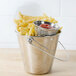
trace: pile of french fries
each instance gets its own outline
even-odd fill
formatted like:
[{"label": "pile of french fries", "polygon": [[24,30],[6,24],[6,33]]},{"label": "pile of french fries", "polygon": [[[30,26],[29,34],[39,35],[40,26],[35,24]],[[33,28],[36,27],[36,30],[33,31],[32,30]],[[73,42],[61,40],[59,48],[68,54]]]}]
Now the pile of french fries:
[{"label": "pile of french fries", "polygon": [[16,19],[14,20],[17,25],[17,31],[22,35],[35,36],[37,36],[37,32],[35,30],[35,26],[33,22],[36,21],[40,20],[42,21],[46,21],[56,24],[54,23],[58,23],[59,22],[54,19],[55,18],[49,17],[45,14],[42,15],[44,16],[29,16],[21,14],[21,12],[19,12],[19,19]]}]

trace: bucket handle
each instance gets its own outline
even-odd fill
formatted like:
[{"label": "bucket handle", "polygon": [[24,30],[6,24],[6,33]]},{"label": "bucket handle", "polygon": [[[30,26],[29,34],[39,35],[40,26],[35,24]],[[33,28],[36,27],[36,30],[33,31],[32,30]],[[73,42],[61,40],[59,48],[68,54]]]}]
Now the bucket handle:
[{"label": "bucket handle", "polygon": [[[58,58],[51,54],[45,51],[50,49],[48,49],[48,48],[43,45],[39,42],[34,39],[33,37],[30,37],[27,39],[29,43],[33,46],[37,48],[41,51],[48,55],[49,56],[50,56],[58,60],[63,61],[68,61],[69,59],[69,54],[68,54],[66,49],[60,41],[58,41],[59,43],[63,48],[66,53],[66,57],[67,55],[66,59],[64,59]],[[33,41],[39,45],[46,49],[46,50],[43,49],[33,44],[32,41]]]}]

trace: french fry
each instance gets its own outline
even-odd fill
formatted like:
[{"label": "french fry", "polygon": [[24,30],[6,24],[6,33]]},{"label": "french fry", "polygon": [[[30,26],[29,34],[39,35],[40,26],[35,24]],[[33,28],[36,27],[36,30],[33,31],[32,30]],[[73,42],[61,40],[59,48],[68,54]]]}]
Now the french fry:
[{"label": "french fry", "polygon": [[57,23],[57,22],[54,18],[50,17],[49,17],[45,14],[42,15],[44,16],[31,16],[23,15],[20,11],[19,14],[19,19],[17,20],[15,19],[14,21],[17,25],[17,31],[20,32],[21,35],[26,35],[33,36],[37,36],[37,32],[35,30],[35,24],[34,26],[33,22],[38,20],[52,22],[53,23]]}]

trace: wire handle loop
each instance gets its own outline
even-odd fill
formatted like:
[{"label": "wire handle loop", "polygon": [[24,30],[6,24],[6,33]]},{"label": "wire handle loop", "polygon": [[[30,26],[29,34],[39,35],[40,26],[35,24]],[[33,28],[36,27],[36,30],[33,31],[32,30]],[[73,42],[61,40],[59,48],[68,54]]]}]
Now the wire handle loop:
[{"label": "wire handle loop", "polygon": [[[64,59],[58,58],[51,54],[46,51],[47,50],[50,50],[45,46],[40,43],[41,42],[36,41],[33,37],[29,37],[27,40],[31,45],[37,48],[41,51],[50,56],[58,60],[63,61],[68,61],[69,59],[69,55],[66,50],[66,49],[60,41],[58,41],[61,46],[62,46],[66,53],[66,57],[67,55],[66,59]],[[32,41],[33,41],[39,45],[44,48],[44,49],[41,48],[33,44]],[[46,50],[44,50],[45,48]]]}]

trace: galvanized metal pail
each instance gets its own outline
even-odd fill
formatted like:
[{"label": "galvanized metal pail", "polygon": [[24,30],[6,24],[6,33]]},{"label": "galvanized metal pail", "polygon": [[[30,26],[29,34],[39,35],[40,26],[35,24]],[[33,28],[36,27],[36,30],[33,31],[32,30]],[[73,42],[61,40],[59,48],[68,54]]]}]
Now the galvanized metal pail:
[{"label": "galvanized metal pail", "polygon": [[58,41],[59,34],[58,34],[51,36],[40,37],[34,36],[30,37],[26,36],[22,36],[18,34],[18,37],[22,51],[23,61],[24,59],[24,64],[26,72],[34,74],[43,74],[47,73],[51,70],[53,62],[54,56],[55,54]]}]

